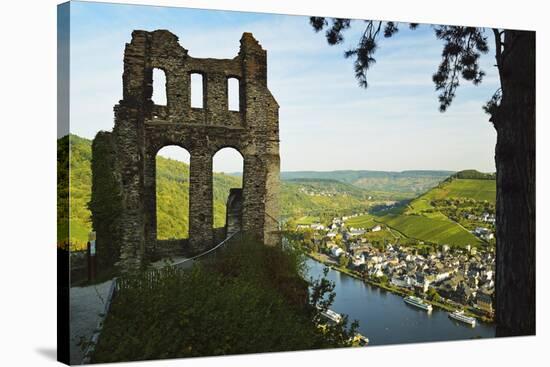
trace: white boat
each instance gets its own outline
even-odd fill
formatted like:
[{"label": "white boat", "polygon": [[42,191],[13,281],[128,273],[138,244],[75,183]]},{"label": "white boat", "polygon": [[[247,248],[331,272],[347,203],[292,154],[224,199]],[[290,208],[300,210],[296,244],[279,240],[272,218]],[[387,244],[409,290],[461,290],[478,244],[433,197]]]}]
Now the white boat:
[{"label": "white boat", "polygon": [[342,316],[333,310],[327,309],[328,310],[324,311],[321,310],[320,314],[327,319],[336,323],[340,323],[342,320]]},{"label": "white boat", "polygon": [[473,317],[465,316],[464,311],[460,311],[456,311],[448,314],[449,317],[456,320],[470,325],[473,327],[477,326],[476,325],[476,319]]},{"label": "white boat", "polygon": [[404,298],[404,302],[408,304],[424,310],[428,312],[432,312],[432,305],[423,301],[423,300],[417,297],[413,296],[408,296]]}]

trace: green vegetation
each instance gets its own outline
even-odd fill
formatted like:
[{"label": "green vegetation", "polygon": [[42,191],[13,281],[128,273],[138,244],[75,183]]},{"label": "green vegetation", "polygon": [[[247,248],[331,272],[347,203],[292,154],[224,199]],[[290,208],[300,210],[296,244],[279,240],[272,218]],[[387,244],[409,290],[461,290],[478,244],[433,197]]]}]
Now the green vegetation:
[{"label": "green vegetation", "polygon": [[292,179],[284,180],[285,182],[299,184],[302,192],[308,192],[315,195],[350,195],[361,199],[365,198],[369,195],[365,190],[348,183],[332,179],[301,178],[301,179],[294,178]]},{"label": "green vegetation", "polygon": [[[335,216],[341,215],[342,212],[364,211],[371,203],[367,200],[367,196],[363,190],[354,188],[350,191],[350,185],[343,184],[337,185],[332,181],[329,181],[326,188],[323,188],[324,181],[317,181],[314,185],[311,180],[305,184],[300,181],[289,181],[287,182],[282,182],[280,202],[281,202],[281,214],[282,218],[318,217],[321,222],[326,222],[331,220]],[[322,194],[331,192],[331,196]]]},{"label": "green vegetation", "polygon": [[[377,191],[380,196],[397,198],[409,195],[422,187],[433,185],[437,186],[409,202],[407,206],[399,206],[386,210],[371,210],[372,214],[351,218],[346,222],[349,227],[370,228],[377,223],[385,224],[395,231],[389,232],[394,238],[400,236],[427,242],[446,243],[459,246],[481,243],[464,228],[472,229],[477,224],[463,218],[468,214],[494,213],[496,186],[491,174],[485,174],[470,170],[457,173],[438,184],[452,172],[446,171],[416,171],[394,172],[360,171],[308,172],[282,172],[283,182],[281,186],[281,217],[286,218],[298,218],[292,224],[310,224],[317,221],[326,224],[334,217],[374,209],[379,203],[384,208],[384,201],[378,201],[371,191],[357,186],[388,190],[383,192]],[[91,141],[71,134],[58,140],[58,174],[60,178],[58,190],[58,243],[70,242],[73,249],[84,248],[88,234],[91,230],[90,212],[88,206],[91,188]],[[157,234],[159,239],[184,238],[188,236],[188,189],[189,166],[182,162],[157,156]],[[214,173],[214,227],[222,227],[225,223],[225,205],[230,187],[241,187],[241,176]],[[381,241],[390,237],[388,233],[373,235],[372,241]],[[66,172],[68,158],[69,142],[71,155],[70,172]],[[70,209],[69,204],[66,177],[70,177]],[[447,201],[451,198],[456,198],[452,203]],[[483,179],[471,179],[476,176]]]},{"label": "green vegetation", "polygon": [[441,218],[418,215],[390,214],[382,216],[368,214],[348,219],[345,224],[349,227],[370,229],[377,224],[387,225],[390,229],[376,232],[368,232],[365,236],[370,242],[383,241],[394,241],[399,238],[408,238],[433,243],[454,245],[456,246],[475,245],[480,243],[479,239],[456,223],[448,219],[444,215],[440,214]]},{"label": "green vegetation", "polygon": [[282,172],[280,177],[284,180],[322,179],[335,180],[355,186],[364,190],[374,197],[380,199],[399,199],[412,198],[425,191],[433,187],[450,176],[454,172],[448,171],[412,171],[394,172],[358,170],[360,171],[345,170],[341,171],[318,172],[312,171]]},{"label": "green vegetation", "polygon": [[[370,228],[377,223],[381,223],[398,232],[408,239],[437,244],[445,244],[462,247],[468,245],[479,246],[483,242],[469,231],[478,226],[483,226],[491,229],[494,225],[467,218],[474,216],[479,218],[483,213],[495,214],[496,185],[492,175],[469,170],[459,172],[430,190],[414,199],[407,204],[388,211],[380,211],[376,213],[351,218],[346,221],[347,227],[364,228]],[[468,177],[480,177],[475,179]]]},{"label": "green vegetation", "polygon": [[100,268],[105,269],[113,268],[120,255],[120,251],[123,244],[122,233],[120,225],[121,215],[123,211],[122,193],[119,182],[115,174],[114,160],[112,159],[114,150],[113,137],[110,133],[99,132],[94,140],[92,149],[95,155],[92,159],[92,169],[102,173],[92,177],[92,187],[96,187],[92,194],[91,200],[88,205],[90,209],[94,214],[92,217],[92,226],[97,233],[96,241],[105,245],[99,247],[97,253],[97,261]]},{"label": "green vegetation", "polygon": [[[342,324],[318,327],[319,314],[316,305],[326,310],[334,298],[334,285],[324,278],[309,283],[304,280],[304,257],[294,251],[264,246],[251,240],[234,240],[213,258],[194,265],[193,269],[177,271],[170,267],[164,268],[152,282],[146,274],[136,274],[125,280],[122,289],[116,297],[107,317],[92,360],[93,363],[219,355],[299,350],[350,346],[350,337],[355,333],[356,323],[348,327],[347,316]],[[142,282],[147,282],[151,285],[145,288]],[[310,298],[307,291],[311,287]]]},{"label": "green vegetation", "polygon": [[[87,204],[90,199],[91,189],[91,171],[90,167],[91,157],[91,148],[90,141],[86,140],[74,135],[69,135],[59,139],[57,148],[58,158],[58,185],[57,189],[58,195],[57,206],[58,226],[57,224],[58,244],[63,244],[70,243],[80,248],[85,247],[88,235],[91,228],[90,215]],[[70,151],[70,168],[68,171],[69,165],[69,149]],[[72,184],[69,192],[68,182]]]},{"label": "green vegetation", "polygon": [[[485,222],[479,218],[484,214],[495,215],[496,189],[496,181],[490,178],[493,174],[485,174],[474,171],[461,171],[431,190],[413,200],[402,210],[402,214],[413,215],[419,215],[438,220],[444,220],[449,219],[462,227],[472,230],[478,227],[486,227],[494,230],[494,224]],[[455,178],[458,177],[482,177],[478,179],[464,178]]]},{"label": "green vegetation", "polygon": [[[91,194],[91,141],[72,134],[58,139],[58,200],[58,244],[70,242],[72,250],[84,249],[87,241],[88,235],[92,228],[90,211],[88,207]],[[162,157],[157,157],[157,235],[159,239],[184,238],[188,236],[188,188],[189,166],[182,162]],[[214,199],[214,227],[221,227],[225,226],[225,205],[230,188],[241,187],[241,178],[220,173],[214,173],[213,193]],[[70,169],[67,173],[67,166],[70,150]],[[70,191],[67,186],[67,177],[70,177]],[[66,230],[70,222],[70,231]],[[70,238],[66,237],[70,232]],[[70,192],[70,201],[68,197]]]},{"label": "green vegetation", "polygon": [[346,223],[347,227],[362,228],[369,229],[376,225],[377,223],[374,216],[370,214],[364,214],[366,215],[361,215],[356,217],[350,218],[346,221]]},{"label": "green vegetation", "polygon": [[452,179],[445,182],[420,197],[420,199],[427,201],[451,198],[459,198],[472,199],[478,201],[487,201],[493,203],[496,201],[496,181],[488,179]]},{"label": "green vegetation", "polygon": [[[157,238],[162,239],[188,238],[189,198],[189,165],[179,161],[158,156],[157,158]],[[230,188],[242,187],[242,182],[240,177],[232,176],[221,173],[214,173],[213,195],[214,227],[222,227],[225,225],[226,203]]]},{"label": "green vegetation", "polygon": [[490,180],[495,180],[496,178],[496,174],[494,173],[483,173],[476,170],[463,170],[451,176],[453,178],[464,179],[468,179],[483,180],[481,179]]},{"label": "green vegetation", "polygon": [[456,223],[448,219],[437,219],[419,215],[388,215],[380,218],[380,221],[392,228],[400,232],[407,237],[428,242],[442,244],[448,244],[458,246],[475,245],[480,243],[479,239]]},{"label": "green vegetation", "polygon": [[[468,218],[473,217],[479,218],[483,213],[494,214],[495,208],[496,185],[491,174],[486,174],[475,171],[461,171],[451,177],[430,190],[404,205],[388,210],[371,211],[371,214],[364,215],[348,219],[345,224],[349,227],[362,228],[371,228],[377,223],[385,224],[391,229],[409,239],[438,244],[447,244],[461,247],[468,245],[478,246],[484,242],[469,232],[478,226],[488,227],[491,229],[494,225]],[[456,177],[481,177],[478,179]],[[382,239],[368,238],[373,241]]]},{"label": "green vegetation", "polygon": [[304,216],[302,217],[297,219],[295,222],[296,225],[308,225],[319,222],[320,220],[320,218],[319,217],[309,216]]},{"label": "green vegetation", "polygon": [[388,227],[382,230],[374,232],[367,232],[363,237],[369,242],[375,245],[375,247],[381,246],[385,243],[394,243],[398,241],[403,241],[401,240],[408,238],[397,231]]}]

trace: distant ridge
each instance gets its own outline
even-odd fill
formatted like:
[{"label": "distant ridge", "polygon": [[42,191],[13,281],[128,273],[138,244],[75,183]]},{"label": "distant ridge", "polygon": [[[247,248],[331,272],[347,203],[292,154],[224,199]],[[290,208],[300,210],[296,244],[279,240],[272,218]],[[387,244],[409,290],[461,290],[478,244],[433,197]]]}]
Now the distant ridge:
[{"label": "distant ridge", "polygon": [[285,171],[281,172],[281,179],[285,180],[298,178],[299,179],[309,178],[322,179],[334,179],[345,182],[352,183],[363,178],[376,178],[389,177],[387,178],[423,177],[427,176],[434,177],[446,178],[455,173],[455,171],[433,170],[418,170],[396,171],[357,170],[337,170],[333,171]]},{"label": "distant ridge", "polygon": [[296,180],[337,180],[374,193],[379,192],[395,193],[404,194],[411,198],[436,186],[441,182],[447,179],[456,172],[452,171],[436,170],[410,170],[398,172],[394,171],[352,170],[338,170],[334,171],[285,171],[281,172],[281,180],[289,182]]},{"label": "distant ridge", "polygon": [[491,180],[495,180],[496,178],[496,173],[485,173],[472,169],[468,169],[470,170],[464,170],[457,172],[454,174],[450,176],[450,179],[456,178],[461,179],[476,179]]}]

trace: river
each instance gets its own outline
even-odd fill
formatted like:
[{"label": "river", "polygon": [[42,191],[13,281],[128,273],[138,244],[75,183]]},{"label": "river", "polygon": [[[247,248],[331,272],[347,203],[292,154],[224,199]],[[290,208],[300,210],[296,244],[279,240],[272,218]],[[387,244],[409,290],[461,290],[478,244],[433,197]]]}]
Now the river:
[{"label": "river", "polygon": [[[369,338],[371,345],[381,345],[405,343],[461,340],[476,338],[489,338],[495,335],[495,324],[485,324],[478,321],[475,328],[448,318],[448,312],[435,308],[431,314],[404,303],[402,297],[370,285],[334,270],[330,270],[327,276],[329,280],[335,282],[336,297],[331,309],[339,313],[348,315],[350,321],[359,320],[359,332]],[[322,276],[324,265],[311,259],[307,259],[309,277],[317,278]]]}]

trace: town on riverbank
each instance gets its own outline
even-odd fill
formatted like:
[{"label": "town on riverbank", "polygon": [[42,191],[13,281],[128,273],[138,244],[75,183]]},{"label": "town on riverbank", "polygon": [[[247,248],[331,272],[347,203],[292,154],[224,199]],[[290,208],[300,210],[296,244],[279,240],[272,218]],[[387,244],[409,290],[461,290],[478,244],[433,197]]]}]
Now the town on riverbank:
[{"label": "town on riverbank", "polygon": [[494,253],[490,247],[484,249],[476,246],[454,247],[445,244],[419,247],[406,243],[400,243],[399,236],[393,236],[391,228],[381,224],[376,224],[369,228],[359,228],[348,227],[346,223],[349,217],[334,217],[328,226],[315,222],[306,225],[300,224],[292,228],[287,228],[287,238],[301,247],[309,257],[334,269],[372,285],[403,296],[415,295],[423,299],[423,301],[450,312],[460,310],[466,315],[475,317],[484,322],[493,322],[493,309],[495,265]]}]

